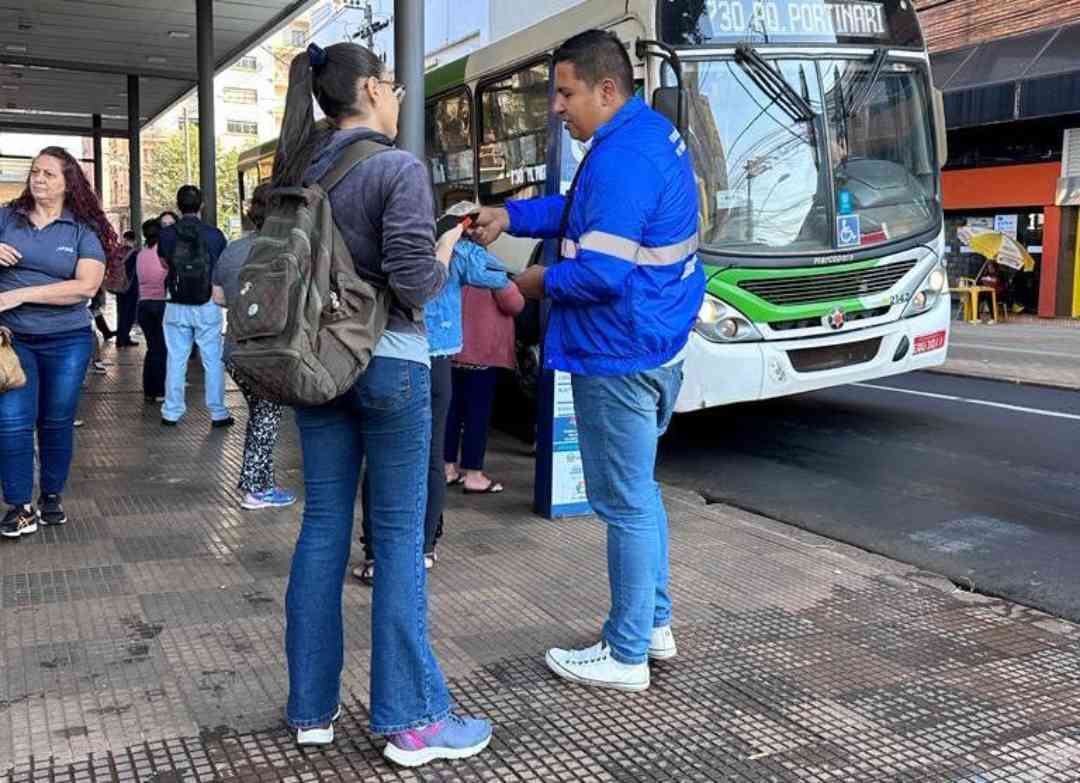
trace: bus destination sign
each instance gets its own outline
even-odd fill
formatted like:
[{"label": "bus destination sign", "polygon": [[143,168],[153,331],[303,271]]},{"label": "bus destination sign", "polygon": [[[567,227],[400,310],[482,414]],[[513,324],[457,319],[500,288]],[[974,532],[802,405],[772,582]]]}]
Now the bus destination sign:
[{"label": "bus destination sign", "polygon": [[786,39],[880,39],[889,37],[889,27],[883,2],[811,0],[706,0],[706,12],[712,28],[710,38],[714,40],[755,34]]}]

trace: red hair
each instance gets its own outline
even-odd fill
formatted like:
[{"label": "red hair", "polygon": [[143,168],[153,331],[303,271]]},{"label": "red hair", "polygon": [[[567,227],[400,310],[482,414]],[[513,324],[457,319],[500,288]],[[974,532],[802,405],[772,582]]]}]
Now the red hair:
[{"label": "red hair", "polygon": [[[123,250],[120,240],[104,213],[99,199],[78,162],[71,154],[61,147],[51,146],[41,150],[35,158],[34,163],[42,156],[48,156],[61,161],[65,185],[64,207],[71,211],[76,221],[91,228],[101,241],[107,258],[112,258]],[[22,194],[8,205],[15,210],[27,214],[33,210],[35,202],[30,190],[28,174],[26,186]]]}]

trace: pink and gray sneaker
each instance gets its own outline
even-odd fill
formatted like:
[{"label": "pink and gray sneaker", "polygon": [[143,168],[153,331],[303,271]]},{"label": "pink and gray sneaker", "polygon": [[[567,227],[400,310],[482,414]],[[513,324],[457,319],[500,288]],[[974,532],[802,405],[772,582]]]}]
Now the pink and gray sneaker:
[{"label": "pink and gray sneaker", "polygon": [[486,748],[492,737],[492,726],[487,720],[458,717],[452,714],[443,720],[423,727],[391,735],[384,751],[384,756],[394,763],[408,767],[416,767],[441,759],[464,759],[477,754]]}]

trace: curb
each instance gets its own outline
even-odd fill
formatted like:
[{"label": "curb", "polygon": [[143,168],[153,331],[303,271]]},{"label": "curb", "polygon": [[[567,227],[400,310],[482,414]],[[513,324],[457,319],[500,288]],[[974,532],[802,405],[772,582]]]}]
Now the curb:
[{"label": "curb", "polygon": [[936,374],[995,381],[1008,384],[1029,386],[1064,391],[1080,391],[1080,384],[1073,384],[1044,380],[1036,380],[1019,377],[1008,377],[988,372],[984,374],[967,370],[960,370],[949,368],[945,366],[939,366],[924,369],[920,371]]}]

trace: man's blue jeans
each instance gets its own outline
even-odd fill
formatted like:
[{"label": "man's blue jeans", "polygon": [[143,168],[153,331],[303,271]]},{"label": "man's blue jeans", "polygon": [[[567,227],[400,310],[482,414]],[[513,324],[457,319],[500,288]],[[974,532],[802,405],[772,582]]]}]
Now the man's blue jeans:
[{"label": "man's blue jeans", "polygon": [[165,309],[164,331],[167,354],[166,383],[166,398],[161,409],[162,418],[177,422],[186,412],[185,389],[187,367],[193,345],[198,344],[200,358],[204,368],[205,402],[214,421],[229,419],[229,411],[224,402],[225,381],[222,354],[223,345],[222,332],[223,319],[221,307],[211,302],[201,305],[187,305],[168,302]]},{"label": "man's blue jeans", "polygon": [[669,424],[682,381],[682,362],[642,373],[608,377],[573,375],[572,382],[588,500],[597,514],[607,525],[607,557],[612,606],[602,634],[616,660],[630,665],[646,661],[652,628],[671,624],[671,600],[669,594],[668,522],[659,486],[654,477],[658,440]]},{"label": "man's blue jeans", "polygon": [[371,729],[385,735],[442,720],[450,710],[449,694],[428,637],[426,575],[422,553],[431,421],[429,369],[418,363],[376,356],[350,392],[329,405],[295,410],[303,454],[305,504],[302,526],[292,562],[286,602],[287,627],[286,642],[290,683],[287,719],[294,728],[326,725],[339,705],[343,656],[342,585],[349,560],[360,471],[365,460],[376,565],[371,613]]},{"label": "man's blue jeans", "polygon": [[34,466],[34,433],[37,429],[41,468],[41,493],[62,493],[69,474],[73,451],[73,426],[83,382],[94,347],[92,331],[88,328],[47,335],[15,335],[13,344],[27,378],[26,386],[0,394],[0,473],[5,501],[11,505],[32,503]]}]

